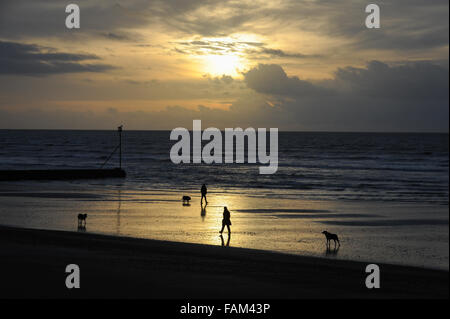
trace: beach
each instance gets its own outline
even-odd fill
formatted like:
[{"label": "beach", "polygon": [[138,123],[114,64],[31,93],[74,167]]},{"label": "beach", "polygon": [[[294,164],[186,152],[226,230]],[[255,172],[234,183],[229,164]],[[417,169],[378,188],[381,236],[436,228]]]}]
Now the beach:
[{"label": "beach", "polygon": [[[280,148],[279,172],[271,176],[259,175],[257,167],[251,164],[215,165],[174,165],[168,158],[168,132],[133,131],[124,133],[126,178],[94,180],[0,182],[1,271],[8,275],[2,284],[2,297],[49,297],[243,298],[448,298],[449,243],[448,186],[448,135],[404,134],[285,133]],[[101,131],[0,131],[0,159],[4,170],[27,169],[64,169],[95,168],[111,147],[110,133]],[[365,285],[365,266],[373,263],[381,266],[381,290],[368,290]],[[78,264],[81,269],[81,289],[69,291],[64,284],[67,264]],[[231,211],[232,234],[219,236],[225,206]],[[327,249],[324,230],[338,235],[342,245]],[[206,183],[208,206],[200,204],[200,188]],[[85,227],[77,227],[77,214],[88,214]],[[190,204],[183,203],[182,196],[191,196]]]},{"label": "beach", "polygon": [[[230,240],[223,238],[230,246],[325,258],[393,264],[448,270],[449,251],[448,232],[448,206],[417,203],[342,201],[324,200],[320,201],[302,200],[293,190],[253,190],[221,189],[213,185],[208,185],[208,205],[201,207],[199,189],[133,189],[129,184],[118,181],[103,181],[110,186],[105,186],[98,181],[81,181],[72,182],[32,182],[28,181],[0,184],[0,225],[24,228],[70,231],[77,231],[77,214],[88,214],[85,232],[89,233],[221,246],[223,241],[218,237],[225,205],[231,211],[232,233]],[[326,250],[324,230],[338,234],[342,244],[339,249]],[[189,205],[182,205],[181,194],[191,195],[192,199]]]},{"label": "beach", "polygon": [[[313,298],[448,298],[448,272],[410,267],[380,264],[381,276],[381,288],[369,290],[365,285],[365,263],[290,255],[249,249],[138,239],[70,232],[22,229],[1,226],[0,231],[1,274],[5,274],[0,291],[0,297],[5,298],[167,298],[281,298],[286,299]],[[80,268],[80,289],[67,289],[64,284],[66,276],[65,269],[68,264],[77,264]]]},{"label": "beach", "polygon": [[[71,231],[77,231],[77,214],[88,214],[85,232],[89,233],[212,245],[223,245],[219,235],[224,205],[231,211],[232,237],[223,239],[229,246],[271,251],[315,257],[394,264],[448,270],[449,251],[448,247],[448,206],[442,205],[373,202],[315,201],[298,199],[293,191],[219,189],[209,185],[208,205],[201,207],[199,190],[153,189],[132,189],[126,184],[105,187],[96,181],[62,182],[24,182],[0,184],[0,225],[24,228]],[[326,250],[324,230],[338,234],[342,244],[339,249]],[[183,205],[180,194],[192,195],[190,205]]]}]

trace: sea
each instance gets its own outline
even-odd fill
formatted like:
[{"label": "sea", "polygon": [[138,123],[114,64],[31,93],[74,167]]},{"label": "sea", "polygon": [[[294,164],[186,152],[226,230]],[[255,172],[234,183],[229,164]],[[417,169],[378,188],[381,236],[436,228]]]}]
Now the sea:
[{"label": "sea", "polygon": [[[0,224],[22,227],[77,231],[143,238],[258,249],[311,256],[408,265],[449,270],[448,204],[449,200],[449,135],[429,133],[280,132],[278,136],[278,171],[270,175],[259,174],[259,163],[201,164],[186,163],[174,164],[170,158],[170,150],[177,141],[170,140],[170,131],[126,131],[122,133],[122,168],[128,173],[125,179],[0,182]],[[110,168],[119,167],[119,137],[117,131],[26,130],[0,130],[0,170],[31,169]],[[219,236],[224,205],[231,211],[232,233]],[[338,234],[341,240],[341,247],[326,247],[323,230]],[[203,183],[208,187],[208,204],[205,208],[200,202],[200,188]],[[85,229],[77,228],[77,213],[88,213],[88,220]],[[181,198],[185,195],[193,197],[189,205],[183,205]]]}]

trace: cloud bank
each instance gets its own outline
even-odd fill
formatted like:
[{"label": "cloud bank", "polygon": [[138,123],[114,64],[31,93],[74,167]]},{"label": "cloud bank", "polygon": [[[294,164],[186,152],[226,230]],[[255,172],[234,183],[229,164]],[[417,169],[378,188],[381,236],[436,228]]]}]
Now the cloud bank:
[{"label": "cloud bank", "polygon": [[[282,130],[357,131],[385,131],[394,132],[411,131],[448,132],[449,118],[448,70],[442,67],[429,62],[422,62],[391,65],[378,61],[370,61],[365,68],[344,67],[337,70],[333,79],[319,82],[302,80],[295,76],[288,76],[281,66],[261,64],[245,73],[243,81],[253,92],[237,100],[226,110],[217,109],[202,105],[195,109],[190,109],[180,106],[169,106],[161,111],[146,111],[122,112],[114,108],[103,112],[72,112],[32,110],[18,114],[14,112],[0,111],[0,127],[26,127],[39,120],[43,127],[61,128],[67,126],[73,128],[90,128],[94,127],[106,129],[113,127],[119,122],[135,129],[170,129],[180,126],[191,128],[193,119],[201,119],[205,126],[224,127],[277,127]],[[232,80],[225,78],[210,79],[217,85],[228,85]]]},{"label": "cloud bank", "polygon": [[100,59],[96,56],[87,54],[78,54],[55,52],[40,47],[36,45],[25,44],[13,42],[0,41],[0,75],[21,75],[40,76],[54,74],[85,72],[103,72],[114,68],[109,65],[94,63],[82,63],[82,62]]}]

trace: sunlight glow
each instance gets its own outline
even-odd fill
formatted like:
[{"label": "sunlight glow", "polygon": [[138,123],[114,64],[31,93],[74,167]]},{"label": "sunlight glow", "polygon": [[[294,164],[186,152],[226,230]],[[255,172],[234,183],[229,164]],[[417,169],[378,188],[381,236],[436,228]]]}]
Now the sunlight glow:
[{"label": "sunlight glow", "polygon": [[252,37],[248,35],[235,35],[230,37],[214,38],[199,38],[180,41],[177,44],[177,51],[189,55],[193,61],[197,63],[200,72],[216,77],[225,75],[235,77],[241,77],[243,72],[250,67],[249,62],[248,55],[256,50],[262,43],[257,41]]},{"label": "sunlight glow", "polygon": [[244,70],[245,66],[243,60],[239,56],[234,54],[228,55],[207,55],[203,57],[204,70],[205,72],[214,76],[228,75],[233,77],[238,76]]}]

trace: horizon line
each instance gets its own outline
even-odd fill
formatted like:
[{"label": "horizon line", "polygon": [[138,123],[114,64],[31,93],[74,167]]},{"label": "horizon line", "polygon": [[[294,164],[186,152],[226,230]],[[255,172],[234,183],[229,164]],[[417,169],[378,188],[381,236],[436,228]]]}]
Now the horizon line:
[{"label": "horizon line", "polygon": [[[316,130],[318,131],[310,130],[279,130],[280,133],[362,133],[385,134],[449,134],[449,131],[344,131],[336,130],[338,131],[326,130]],[[20,128],[16,129],[8,128],[0,128],[0,131],[89,131],[106,132],[111,131],[116,133],[117,129],[69,129],[51,128],[47,129],[33,128]],[[153,130],[145,129],[131,129],[123,131],[134,132],[169,132],[174,129],[157,129]],[[191,128],[188,132],[194,132]],[[221,132],[224,132],[224,129],[220,129]]]}]

